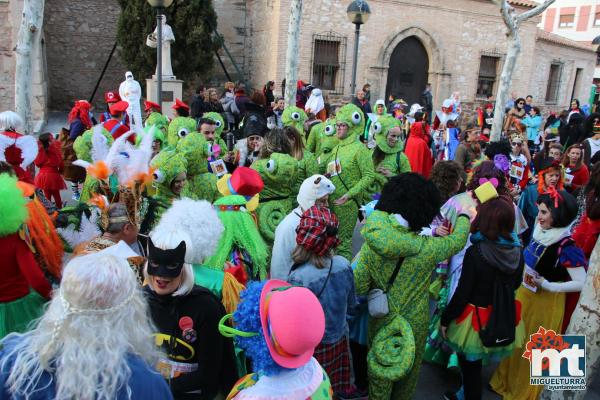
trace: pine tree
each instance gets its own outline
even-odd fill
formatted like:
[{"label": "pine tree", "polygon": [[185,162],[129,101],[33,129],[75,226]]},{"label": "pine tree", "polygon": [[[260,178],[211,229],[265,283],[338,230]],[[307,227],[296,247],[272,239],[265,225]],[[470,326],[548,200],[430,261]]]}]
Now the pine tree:
[{"label": "pine tree", "polygon": [[[171,52],[173,71],[177,78],[189,82],[193,81],[199,78],[206,78],[211,72],[213,66],[214,50],[219,46],[213,39],[212,30],[217,24],[217,17],[212,5],[212,0],[175,0],[171,6],[164,10],[168,23],[172,28],[176,39],[171,48]],[[156,13],[145,0],[118,0],[122,10],[118,23],[117,41],[121,48],[120,55],[124,63],[140,83],[154,74],[156,66],[156,50],[146,46],[146,36],[153,32],[156,26]]]}]

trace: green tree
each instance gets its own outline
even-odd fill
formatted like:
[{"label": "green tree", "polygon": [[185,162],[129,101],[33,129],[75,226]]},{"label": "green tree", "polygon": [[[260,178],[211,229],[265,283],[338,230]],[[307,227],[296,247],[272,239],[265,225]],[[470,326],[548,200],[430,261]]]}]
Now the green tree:
[{"label": "green tree", "polygon": [[[217,17],[212,5],[212,0],[175,0],[171,6],[164,10],[168,23],[172,28],[176,39],[171,48],[172,65],[174,74],[179,78],[189,83],[199,78],[203,79],[210,75],[213,66],[214,52],[219,46],[213,39],[212,28],[217,26]],[[127,68],[133,72],[137,80],[141,83],[155,72],[156,64],[156,50],[146,46],[146,36],[154,31],[156,24],[156,13],[145,0],[118,0],[122,10],[118,23],[117,41],[120,48],[120,55]]]}]

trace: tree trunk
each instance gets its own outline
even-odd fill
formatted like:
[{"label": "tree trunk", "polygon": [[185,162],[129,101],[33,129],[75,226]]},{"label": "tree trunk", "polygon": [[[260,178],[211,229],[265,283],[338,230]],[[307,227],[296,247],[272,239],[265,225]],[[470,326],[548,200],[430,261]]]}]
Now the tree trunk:
[{"label": "tree trunk", "polygon": [[540,14],[552,4],[556,0],[546,0],[532,9],[517,15],[515,9],[509,5],[508,0],[491,0],[496,4],[500,5],[500,9],[503,20],[507,28],[507,33],[508,49],[501,75],[500,75],[494,112],[494,118],[490,140],[498,142],[501,138],[501,134],[503,129],[504,113],[504,107],[508,97],[512,81],[512,77],[521,48],[521,45],[519,32],[521,23],[531,18]]},{"label": "tree trunk", "polygon": [[513,73],[515,69],[517,60],[521,50],[521,44],[518,30],[516,30],[507,36],[508,44],[508,50],[500,78],[498,87],[495,107],[494,112],[494,117],[490,140],[493,141],[499,141],[501,138],[501,133],[503,129],[503,125],[505,113],[505,105],[507,101],[512,81]]},{"label": "tree trunk", "polygon": [[24,133],[28,134],[32,134],[32,116],[31,109],[32,87],[32,67],[33,63],[32,56],[32,48],[34,48],[34,43],[39,42],[42,30],[44,10],[44,0],[24,0],[22,18],[15,49],[16,57],[15,92],[15,111],[23,118],[24,124]]},{"label": "tree trunk", "polygon": [[[591,380],[598,372],[600,365],[600,272],[600,239],[596,244],[590,258],[589,263],[586,280],[584,284],[578,304],[572,316],[566,334],[571,335],[586,335],[586,384],[589,389],[591,384]],[[545,390],[542,395],[542,399],[562,400],[566,399],[583,400],[586,390],[569,391],[571,390],[559,391],[553,391]]]},{"label": "tree trunk", "polygon": [[290,6],[290,17],[288,33],[288,38],[286,60],[286,78],[285,101],[286,106],[291,106],[296,104],[297,77],[299,50],[299,41],[303,0],[292,0]]}]

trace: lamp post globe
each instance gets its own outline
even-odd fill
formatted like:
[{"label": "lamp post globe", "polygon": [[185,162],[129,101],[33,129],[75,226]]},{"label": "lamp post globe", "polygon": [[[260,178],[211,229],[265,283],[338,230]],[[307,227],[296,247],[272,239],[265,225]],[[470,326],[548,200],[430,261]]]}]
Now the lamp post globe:
[{"label": "lamp post globe", "polygon": [[354,0],[348,5],[347,12],[348,20],[355,25],[355,35],[354,56],[352,72],[351,88],[352,96],[356,96],[356,78],[360,31],[360,26],[368,21],[371,11],[368,3],[364,0]]},{"label": "lamp post globe", "polygon": [[163,16],[162,13],[164,9],[170,6],[173,2],[173,0],[147,0],[150,6],[156,9],[157,15],[157,83],[157,102],[162,110],[162,20]]},{"label": "lamp post globe", "polygon": [[367,2],[363,0],[353,0],[347,8],[347,15],[350,22],[356,25],[365,24],[369,18],[371,13],[370,8]]}]

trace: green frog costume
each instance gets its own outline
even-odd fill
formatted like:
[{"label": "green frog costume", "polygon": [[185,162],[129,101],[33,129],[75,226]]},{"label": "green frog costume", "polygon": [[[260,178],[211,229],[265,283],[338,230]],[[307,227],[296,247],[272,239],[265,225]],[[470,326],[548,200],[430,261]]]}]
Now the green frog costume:
[{"label": "green frog costume", "polygon": [[224,156],[227,151],[227,147],[226,143],[222,137],[223,132],[225,127],[225,123],[223,118],[220,113],[214,112],[210,112],[203,114],[203,118],[207,118],[215,121],[216,126],[215,133],[215,144],[218,144],[220,147],[220,154],[217,156],[220,158]]},{"label": "green frog costume", "polygon": [[196,200],[206,200],[212,203],[221,196],[217,189],[217,179],[216,175],[208,171],[209,144],[201,133],[193,132],[180,139],[175,150],[185,158],[187,165],[187,183],[181,195]]},{"label": "green frog costume", "polygon": [[[431,273],[437,264],[461,250],[466,242],[470,227],[469,219],[465,216],[459,217],[453,233],[445,237],[427,237],[411,231],[400,222],[396,216],[376,209],[367,220],[361,233],[365,240],[361,249],[357,267],[354,272],[357,295],[366,295],[373,288],[385,289],[400,257],[404,257],[399,274],[387,294],[390,313],[381,319],[369,318],[369,343],[372,348],[379,332],[396,323],[395,318],[400,315],[410,324],[414,337],[415,348],[414,363],[408,374],[399,380],[385,379],[383,372],[375,373],[371,370],[373,366],[369,361],[369,400],[387,400],[391,398],[398,399],[412,399],[415,391],[428,330],[429,313],[428,290]],[[393,352],[393,346],[389,346],[389,351]]]},{"label": "green frog costume", "polygon": [[193,118],[185,117],[175,117],[169,124],[168,128],[167,143],[170,149],[175,149],[179,140],[187,135],[192,132],[196,131],[196,122]]},{"label": "green frog costume", "polygon": [[[370,195],[379,193],[389,178],[377,171],[378,166],[388,169],[394,175],[398,175],[407,172],[411,172],[411,168],[409,160],[403,151],[403,143],[399,140],[393,148],[389,146],[387,140],[387,136],[390,130],[396,127],[402,127],[401,121],[390,115],[383,115],[378,117],[377,121],[371,125],[371,129],[374,135],[376,145],[385,155],[384,159],[374,166],[375,170],[375,177],[374,182],[369,191]],[[367,201],[372,200],[369,197]]]},{"label": "green frog costume", "polygon": [[316,125],[312,129],[307,144],[307,149],[314,154],[317,159],[324,153],[329,153],[338,143],[335,126],[335,119],[331,118],[324,122]]},{"label": "green frog costume", "polygon": [[169,121],[167,117],[162,114],[158,112],[152,112],[147,118],[144,124],[145,127],[154,126],[161,130],[163,134],[163,138],[167,134],[167,130],[169,125]]},{"label": "green frog costume", "polygon": [[260,195],[260,203],[257,209],[258,225],[261,234],[264,240],[271,246],[274,240],[275,230],[279,224],[294,207],[294,197],[298,174],[300,173],[298,161],[290,155],[278,153],[272,153],[269,159],[260,159],[255,161],[250,168],[258,172],[264,183],[264,188]]},{"label": "green frog costume", "polygon": [[[364,195],[372,185],[375,174],[370,152],[357,138],[364,131],[365,121],[363,113],[358,107],[352,104],[347,104],[339,109],[336,118],[336,124],[343,123],[348,125],[348,134],[329,153],[321,155],[319,164],[321,173],[330,177],[336,189],[330,197],[331,208],[338,217],[339,221],[339,236],[341,243],[338,249],[338,254],[350,260],[352,259],[351,245],[354,228],[356,224],[359,210]],[[345,204],[337,205],[333,203],[344,195],[349,197]]]},{"label": "green frog costume", "polygon": [[[107,140],[107,146],[110,147],[114,141],[110,133],[100,125],[98,125],[86,131],[74,141],[73,148],[77,157],[77,159],[93,163],[92,154],[92,146],[93,148],[92,137],[95,129],[99,129],[101,133]],[[95,193],[98,192],[99,183],[97,179],[88,174],[87,173],[83,186],[79,201],[82,203],[88,202]]]},{"label": "green frog costume", "polygon": [[281,118],[282,124],[285,126],[291,126],[295,127],[304,139],[304,124],[308,118],[305,112],[301,109],[295,106],[289,106],[284,109]]}]

